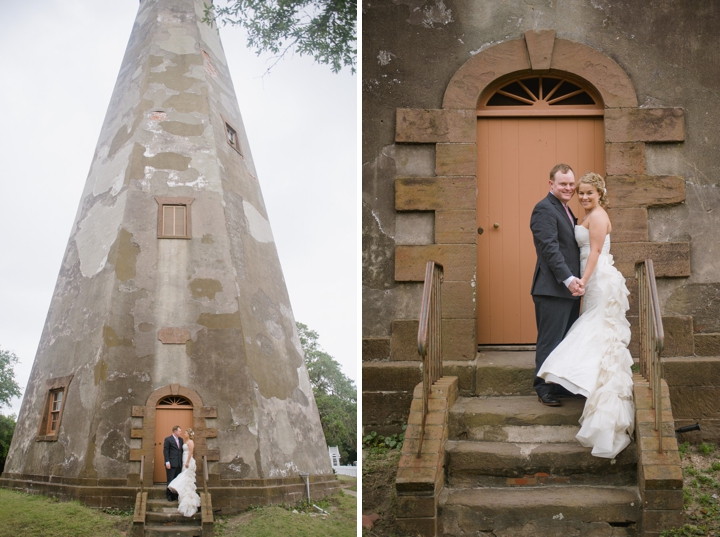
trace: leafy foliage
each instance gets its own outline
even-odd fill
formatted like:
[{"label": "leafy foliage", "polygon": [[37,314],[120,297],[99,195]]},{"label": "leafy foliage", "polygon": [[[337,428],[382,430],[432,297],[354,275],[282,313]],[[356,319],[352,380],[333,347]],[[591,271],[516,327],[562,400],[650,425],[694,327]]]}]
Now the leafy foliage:
[{"label": "leafy foliage", "polygon": [[320,64],[330,65],[333,72],[337,73],[344,67],[350,67],[355,74],[357,58],[356,27],[357,21],[357,3],[353,0],[226,0],[226,6],[222,7],[205,4],[205,22],[214,21],[244,28],[248,33],[248,46],[256,50],[258,55],[264,52],[269,52],[278,56],[273,66],[288,52],[292,50],[301,55],[310,55]]},{"label": "leafy foliage", "polygon": [[305,355],[305,361],[313,388],[318,392],[330,395],[336,395],[342,399],[355,402],[357,393],[353,382],[342,373],[339,363],[319,346],[319,334],[302,323],[297,323],[300,341]]},{"label": "leafy foliage", "polygon": [[352,380],[346,377],[341,371],[340,364],[319,346],[319,334],[302,323],[296,323],[301,343],[305,356],[305,360],[314,394],[327,444],[331,446],[338,446],[342,458],[346,461],[354,461],[357,457],[357,391]]},{"label": "leafy foliage", "polygon": [[14,397],[18,397],[22,394],[20,388],[15,380],[14,367],[18,362],[18,358],[14,353],[0,349],[0,407],[10,405],[10,400]]},{"label": "leafy foliage", "polygon": [[4,471],[5,462],[13,435],[16,424],[15,415],[7,416],[0,414],[0,474]]},{"label": "leafy foliage", "polygon": [[408,425],[404,425],[402,429],[404,431],[399,434],[395,434],[388,436],[379,435],[375,430],[362,438],[363,448],[386,450],[395,449],[401,451],[404,441],[405,431]]}]

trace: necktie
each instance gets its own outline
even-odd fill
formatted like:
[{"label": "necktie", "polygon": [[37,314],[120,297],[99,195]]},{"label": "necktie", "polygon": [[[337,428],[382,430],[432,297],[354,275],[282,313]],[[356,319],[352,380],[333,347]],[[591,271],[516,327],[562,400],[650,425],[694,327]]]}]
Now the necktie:
[{"label": "necktie", "polygon": [[574,220],[571,214],[567,205],[563,205],[572,225],[574,226],[575,224]]},{"label": "necktie", "polygon": [[179,442],[178,437],[173,435],[175,439],[177,447],[179,448]]}]

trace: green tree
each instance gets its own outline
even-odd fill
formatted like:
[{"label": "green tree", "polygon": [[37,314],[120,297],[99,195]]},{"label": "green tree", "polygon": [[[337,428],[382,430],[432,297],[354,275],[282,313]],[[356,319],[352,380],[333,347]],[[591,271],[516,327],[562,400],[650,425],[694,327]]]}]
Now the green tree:
[{"label": "green tree", "polygon": [[296,323],[301,343],[305,356],[305,360],[314,394],[327,444],[331,446],[338,445],[342,458],[346,461],[353,461],[357,459],[357,391],[352,380],[345,376],[341,371],[340,364],[319,346],[319,334],[302,323]]},{"label": "green tree", "polygon": [[6,459],[16,424],[15,415],[5,416],[0,413],[0,473],[2,473],[4,469]]},{"label": "green tree", "polygon": [[10,405],[10,400],[14,397],[19,397],[21,394],[20,388],[15,380],[14,367],[18,362],[18,358],[14,353],[0,349],[0,407]]},{"label": "green tree", "polygon": [[[15,380],[14,371],[14,367],[18,362],[18,358],[14,353],[0,349],[0,408],[3,406],[9,406],[12,398],[21,396],[20,388]],[[0,473],[2,473],[16,424],[14,415],[6,416],[0,414]]]},{"label": "green tree", "polygon": [[205,22],[213,21],[244,28],[248,34],[248,46],[258,53],[269,52],[278,56],[268,71],[290,50],[302,55],[310,55],[320,64],[330,65],[333,72],[337,73],[344,67],[350,67],[352,73],[356,72],[357,52],[356,26],[357,22],[357,3],[353,0],[225,0],[226,5],[222,7],[205,4]]}]

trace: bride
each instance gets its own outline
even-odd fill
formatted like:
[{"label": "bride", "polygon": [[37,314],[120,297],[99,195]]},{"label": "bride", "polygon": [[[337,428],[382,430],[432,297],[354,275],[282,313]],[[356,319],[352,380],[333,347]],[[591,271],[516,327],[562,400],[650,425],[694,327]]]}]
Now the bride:
[{"label": "bride", "polygon": [[186,517],[192,517],[196,512],[201,502],[200,496],[196,493],[196,463],[193,457],[194,447],[194,438],[195,434],[193,430],[189,428],[184,431],[184,443],[182,448],[183,452],[182,458],[183,468],[181,473],[167,485],[167,488],[178,495],[178,511]]},{"label": "bride", "polygon": [[630,340],[630,325],[625,316],[628,306],[628,291],[623,276],[613,265],[613,256],[609,253],[611,224],[605,209],[606,203],[605,182],[600,175],[590,172],[581,177],[576,188],[579,200],[586,212],[585,220],[575,227],[575,238],[580,248],[582,281],[585,287],[581,316],[572,326],[563,340],[547,358],[537,375],[547,381],[561,385],[573,393],[584,395],[587,399],[580,421],[581,428],[576,437],[583,446],[592,447],[592,455],[612,459],[629,445],[634,426],[634,413],[631,368],[633,361],[627,347]]}]

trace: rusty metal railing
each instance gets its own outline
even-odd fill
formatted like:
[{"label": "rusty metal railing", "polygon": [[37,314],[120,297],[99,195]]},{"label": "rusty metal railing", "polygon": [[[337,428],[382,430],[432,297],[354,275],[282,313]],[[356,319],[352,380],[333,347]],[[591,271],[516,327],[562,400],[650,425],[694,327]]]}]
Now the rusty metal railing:
[{"label": "rusty metal railing", "polygon": [[144,528],[146,516],[147,498],[147,492],[144,491],[144,477],[145,455],[142,455],[140,462],[140,472],[139,476],[140,486],[140,491],[137,493],[135,507],[133,514],[133,528],[141,528],[138,530],[134,529],[135,534],[140,534],[140,532],[144,533]]},{"label": "rusty metal railing", "polygon": [[425,431],[425,424],[428,411],[428,407],[432,384],[442,376],[441,305],[441,294],[440,287],[443,280],[443,266],[433,261],[427,261],[418,334],[418,350],[423,363],[422,388],[423,393],[422,404],[422,413],[418,446],[417,457],[420,457]]},{"label": "rusty metal railing", "polygon": [[208,468],[207,455],[202,455],[203,491],[201,494],[201,515],[202,535],[213,535],[213,528],[214,520],[211,496],[208,491],[209,472]]},{"label": "rusty metal railing", "polygon": [[640,354],[640,373],[649,383],[652,396],[652,407],[655,411],[655,429],[658,433],[658,452],[662,453],[663,449],[662,442],[662,389],[661,385],[662,371],[662,364],[660,358],[664,343],[664,331],[661,316],[652,259],[648,259],[636,265],[636,277],[638,282],[639,298]]},{"label": "rusty metal railing", "polygon": [[141,455],[140,468],[140,477],[139,475],[140,483],[140,493],[142,494],[144,491],[144,471],[145,459],[145,455]]},{"label": "rusty metal railing", "polygon": [[203,455],[202,459],[203,463],[203,482],[204,492],[207,496],[208,492],[208,488],[207,490],[208,484],[209,476],[207,460],[207,455]]}]

